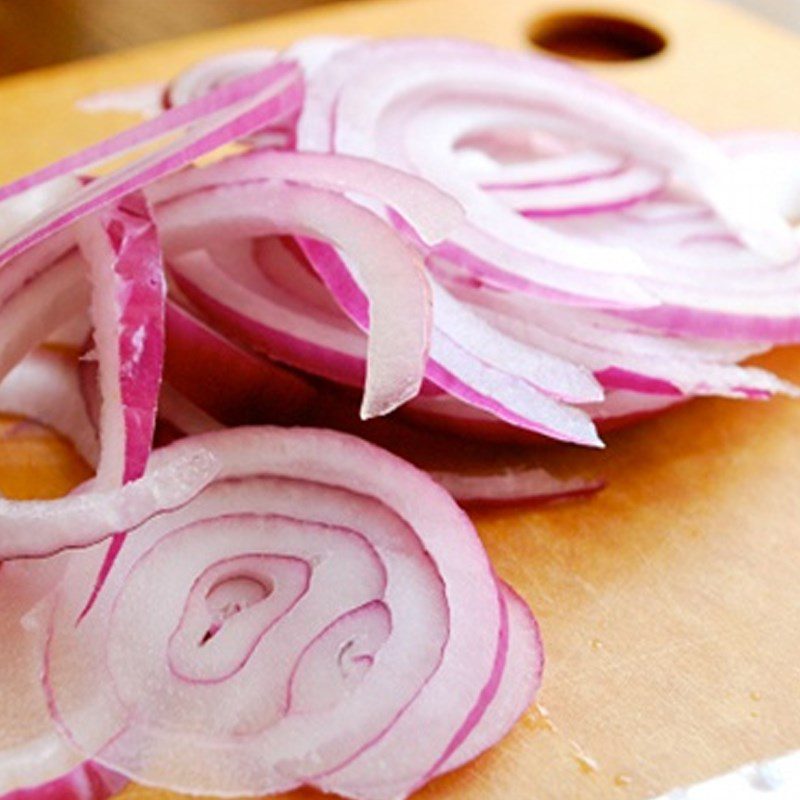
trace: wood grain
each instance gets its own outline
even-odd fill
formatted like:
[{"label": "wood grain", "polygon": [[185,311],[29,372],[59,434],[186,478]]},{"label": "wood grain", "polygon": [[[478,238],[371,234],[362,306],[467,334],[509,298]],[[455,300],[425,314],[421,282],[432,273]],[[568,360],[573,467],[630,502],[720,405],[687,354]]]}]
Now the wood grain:
[{"label": "wood grain", "polygon": [[[533,709],[502,745],[471,766],[437,781],[419,796],[428,800],[593,800],[616,797],[637,800],[800,745],[800,584],[798,580],[800,497],[800,403],[781,400],[763,404],[712,400],[696,402],[610,438],[606,452],[550,449],[545,458],[556,467],[606,475],[610,486],[592,501],[547,510],[485,514],[474,518],[499,571],[524,594],[540,617],[548,658],[540,711]],[[75,99],[92,90],[162,78],[204,54],[257,43],[282,44],[309,33],[416,33],[468,35],[522,48],[531,19],[554,8],[538,0],[510,0],[487,7],[485,0],[389,0],[379,3],[345,4],[106,58],[9,81],[0,87],[0,175],[8,178],[129,123],[125,117],[82,117],[70,109]],[[651,60],[604,67],[602,73],[710,129],[780,126],[800,129],[796,88],[800,83],[800,48],[795,38],[724,7],[687,0],[658,3],[618,0],[613,7],[648,20],[668,38],[668,49]],[[12,477],[19,459],[45,458],[27,442],[0,446],[0,489]],[[30,494],[62,487],[67,466],[59,456],[21,488]],[[800,353],[787,349],[762,361],[788,378],[800,380]],[[165,800],[165,793],[132,787],[122,794],[125,800]]]}]

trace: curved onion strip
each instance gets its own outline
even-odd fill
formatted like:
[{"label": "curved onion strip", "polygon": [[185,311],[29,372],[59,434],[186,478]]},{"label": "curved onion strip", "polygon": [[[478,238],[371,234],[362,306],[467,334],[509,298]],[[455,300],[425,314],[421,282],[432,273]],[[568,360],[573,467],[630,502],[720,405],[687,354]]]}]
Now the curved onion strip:
[{"label": "curved onion strip", "polygon": [[231,157],[208,167],[184,171],[156,184],[149,193],[153,202],[157,203],[201,190],[232,184],[247,184],[262,180],[291,181],[329,190],[375,198],[401,215],[425,242],[431,244],[442,240],[463,221],[463,210],[451,197],[427,182],[406,173],[365,159],[314,153],[295,153],[254,150],[242,155]]},{"label": "curved onion strip", "polygon": [[100,412],[101,453],[96,484],[98,488],[119,485],[138,478],[144,473],[151,446],[164,354],[164,307],[166,291],[160,249],[153,220],[142,195],[131,195],[96,218],[87,218],[79,229],[81,248],[90,266],[93,286],[92,305],[93,333],[99,368],[99,384],[102,401]]},{"label": "curved onion strip", "polygon": [[604,487],[604,481],[578,478],[558,479],[541,467],[523,470],[510,470],[504,473],[470,474],[448,471],[432,471],[431,476],[444,487],[462,506],[472,509],[547,503],[567,499],[590,496]]},{"label": "curved onion strip", "polygon": [[172,461],[167,454],[154,454],[143,477],[117,489],[96,489],[90,480],[68,496],[55,500],[14,501],[0,498],[0,559],[47,556],[65,549],[84,547],[104,540],[119,532],[133,527],[163,510],[181,506],[194,496],[216,476],[219,466],[216,459],[199,444],[191,443]]},{"label": "curved onion strip", "polygon": [[194,162],[198,158],[253,131],[271,121],[280,119],[299,106],[302,92],[297,71],[293,66],[279,64],[264,71],[226,85],[209,95],[175,109],[0,188],[0,200],[13,197],[53,179],[102,162],[159,138],[172,131],[190,126],[182,137],[152,154],[146,155],[107,175],[89,182],[63,202],[36,216],[0,247],[0,264],[10,259],[90,213],[166,175]]},{"label": "curved onion strip", "polygon": [[[557,386],[562,393],[568,385],[570,391],[586,392],[585,397],[597,397],[596,384],[590,376],[572,368],[558,376],[560,384],[554,382],[557,371],[553,370],[551,361],[544,353],[528,352],[487,327],[483,338],[459,324],[469,312],[456,306],[439,315],[444,328],[458,337],[458,341],[434,325],[426,374],[432,382],[469,404],[482,408],[511,423],[558,439],[596,446],[601,445],[591,422],[582,412],[560,403],[538,389],[534,383],[507,371],[501,353],[505,349],[509,357],[515,356],[522,362],[520,371],[535,375],[537,383],[548,378],[550,387]],[[331,247],[315,242],[303,241],[301,245],[305,254],[351,318],[364,328],[370,323],[363,293],[353,282],[343,261]],[[440,304],[450,299],[432,283],[435,314],[437,298]]]},{"label": "curved onion strip", "polygon": [[207,253],[195,252],[172,260],[170,272],[181,291],[207,318],[233,338],[278,361],[330,379],[357,387],[364,384],[366,342],[361,334],[350,326],[346,319],[332,322],[329,316],[314,316],[283,303],[277,292],[257,293],[238,283],[217,267]]},{"label": "curved onion strip", "polygon": [[[47,684],[60,725],[87,751],[97,752],[100,761],[149,782],[195,792],[260,793],[310,783],[334,789],[340,780],[364,785],[406,781],[413,785],[476,726],[495,693],[504,669],[507,633],[504,610],[493,573],[472,526],[440,487],[403,462],[352,437],[317,430],[260,428],[214,433],[175,443],[162,452],[175,461],[192,442],[205,447],[223,465],[216,483],[180,510],[155,518],[130,535],[117,568],[84,624],[76,628],[71,617],[85,599],[86,581],[101,554],[94,550],[73,557],[48,626]],[[395,753],[391,761],[369,757],[373,749]]]},{"label": "curved onion strip", "polygon": [[[31,351],[49,338],[62,326],[84,313],[89,301],[89,286],[85,276],[85,264],[77,253],[70,252],[42,270],[0,303],[0,317],[4,323],[0,327],[0,379],[4,376]],[[3,280],[3,270],[0,268],[0,284]]]},{"label": "curved onion strip", "polygon": [[643,168],[631,168],[614,175],[588,180],[582,184],[553,187],[529,187],[524,185],[517,187],[493,190],[493,196],[529,218],[568,216],[579,214],[591,214],[617,211],[636,204],[657,194],[664,186],[664,177]]},{"label": "curved onion strip", "polygon": [[[493,159],[491,149],[497,146],[495,130],[469,134],[457,142],[456,147],[460,157],[464,159],[464,152],[470,154],[470,162],[479,159],[482,168],[477,174],[483,187],[490,190],[497,190],[521,188],[547,188],[567,186],[618,175],[630,165],[623,156],[589,149],[564,153],[562,143],[557,144],[555,154],[542,155],[533,144],[537,134],[526,130],[522,133],[523,139],[529,141],[523,160],[506,162]],[[500,137],[501,142],[509,137]]]},{"label": "curved onion strip", "polygon": [[0,413],[24,416],[49,427],[71,442],[80,456],[91,465],[96,465],[99,453],[99,445],[96,431],[88,414],[82,397],[76,357],[48,349],[40,349],[30,354],[15,367],[0,383]]},{"label": "curved onion strip", "polygon": [[266,48],[256,48],[249,50],[240,50],[211,57],[187,68],[168,84],[162,94],[164,105],[168,108],[189,103],[205,96],[236,80],[262,71],[274,64],[278,55],[276,51]]},{"label": "curved onion strip", "polygon": [[454,752],[437,769],[437,775],[453,770],[469,762],[502,739],[533,702],[541,682],[544,665],[543,647],[538,625],[526,602],[507,584],[501,582],[500,587],[508,609],[509,637],[506,665],[498,691],[486,709],[479,723]]},{"label": "curved onion strip", "polygon": [[361,286],[369,299],[371,320],[362,416],[366,418],[387,413],[418,393],[422,380],[428,345],[430,318],[429,292],[421,260],[383,221],[369,211],[340,196],[319,189],[276,182],[255,187],[227,187],[163,203],[158,207],[157,216],[166,252],[171,256],[194,249],[209,237],[222,239],[292,233],[326,240],[352,254],[352,279]]}]

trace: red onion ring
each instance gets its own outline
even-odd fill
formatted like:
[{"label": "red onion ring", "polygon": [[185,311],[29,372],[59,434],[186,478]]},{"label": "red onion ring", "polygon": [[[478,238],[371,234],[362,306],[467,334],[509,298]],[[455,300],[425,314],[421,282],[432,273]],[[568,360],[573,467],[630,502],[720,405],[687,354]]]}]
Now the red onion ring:
[{"label": "red onion ring", "polygon": [[[379,794],[383,783],[415,785],[474,728],[496,692],[505,666],[506,622],[495,579],[472,527],[440,488],[403,462],[353,438],[317,430],[242,429],[197,437],[169,446],[171,461],[193,441],[205,447],[222,465],[217,482],[179,511],[161,515],[134,531],[93,610],[76,629],[72,613],[85,601],[86,579],[102,554],[96,550],[73,556],[48,623],[47,684],[59,723],[75,742],[107,764],[146,781],[190,791],[265,792],[309,782],[330,789],[355,783]],[[364,655],[353,650],[353,667],[327,679],[312,662],[344,656],[332,643],[351,640],[358,630],[365,630]],[[271,684],[255,677],[275,655],[275,636],[292,628],[297,633],[279,640],[312,642],[275,662],[284,665]],[[127,618],[153,603],[160,609],[150,625],[131,630]],[[218,710],[212,731],[202,709],[211,701]],[[390,763],[373,755],[386,749],[396,754]],[[458,697],[451,691],[455,674],[461,674]],[[353,580],[343,584],[336,576],[349,569]],[[168,555],[177,546],[182,552],[180,564]],[[233,698],[246,687],[245,707]],[[388,695],[378,687],[388,680],[394,688]],[[426,730],[425,747],[419,747],[418,730]]]}]

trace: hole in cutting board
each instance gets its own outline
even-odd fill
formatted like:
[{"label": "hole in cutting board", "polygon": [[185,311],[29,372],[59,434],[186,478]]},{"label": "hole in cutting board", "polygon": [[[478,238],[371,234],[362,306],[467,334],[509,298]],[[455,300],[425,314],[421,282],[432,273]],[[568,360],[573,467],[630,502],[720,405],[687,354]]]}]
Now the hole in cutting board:
[{"label": "hole in cutting board", "polygon": [[652,57],[665,49],[668,40],[659,31],[641,22],[620,16],[595,12],[560,12],[547,15],[535,21],[529,29],[528,38],[533,45],[554,54],[575,59],[608,62],[625,62]]}]

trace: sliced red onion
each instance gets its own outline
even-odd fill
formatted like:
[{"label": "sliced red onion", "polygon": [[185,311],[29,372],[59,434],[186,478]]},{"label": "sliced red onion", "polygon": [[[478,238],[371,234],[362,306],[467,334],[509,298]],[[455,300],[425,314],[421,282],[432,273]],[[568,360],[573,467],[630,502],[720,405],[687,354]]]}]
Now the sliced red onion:
[{"label": "sliced red onion", "polygon": [[154,224],[145,200],[141,195],[131,195],[96,218],[86,219],[79,231],[81,248],[90,266],[93,286],[92,313],[94,343],[99,367],[101,452],[97,478],[97,487],[115,486],[139,478],[144,472],[151,447],[164,355],[164,307],[166,291],[160,248]]},{"label": "sliced red onion", "polygon": [[3,701],[0,705],[0,797],[27,787],[36,787],[57,779],[80,764],[83,758],[59,735],[52,721],[41,685],[41,658],[36,620],[30,613],[52,590],[63,574],[68,557],[62,556],[43,560],[5,561],[0,567],[0,634],[3,642],[4,656],[0,661],[0,684],[3,688]]},{"label": "sliced red onion", "polygon": [[66,549],[86,547],[133,527],[163,510],[181,506],[193,497],[217,475],[219,468],[217,460],[200,445],[191,443],[172,460],[167,454],[151,457],[147,472],[143,477],[116,489],[99,489],[89,482],[65,497],[55,500],[15,501],[0,498],[0,559],[46,556]]},{"label": "sliced red onion", "polygon": [[[763,198],[767,191],[755,193],[713,141],[609,87],[592,86],[590,79],[543,60],[497,54],[495,64],[488,53],[478,60],[476,47],[459,43],[394,42],[357,45],[333,57],[324,73],[315,74],[299,127],[299,146],[369,156],[419,174],[450,191],[466,206],[471,227],[461,228],[434,251],[438,257],[474,279],[506,289],[537,293],[540,298],[575,304],[652,306],[658,297],[664,306],[628,313],[630,317],[673,333],[717,338],[723,334],[756,340],[790,340],[798,335],[797,275],[788,275],[789,286],[779,287],[781,264],[771,266],[750,249],[742,248],[762,269],[727,293],[706,291],[710,278],[690,268],[676,273],[674,263],[666,264],[658,248],[631,247],[627,237],[577,235],[567,224],[577,218],[583,227],[587,214],[565,218],[560,226],[525,221],[476,182],[488,179],[463,169],[457,154],[460,147],[487,147],[486,139],[506,130],[545,130],[558,137],[622,151],[648,169],[656,165],[693,191],[700,201],[717,208],[730,231],[775,256],[797,260],[797,245]],[[561,173],[559,186],[539,186],[537,190],[578,195],[592,183],[576,164],[573,183]],[[594,117],[596,103],[605,105],[603,118]],[[625,203],[643,197],[634,192],[625,196]],[[595,226],[603,230],[608,213]],[[596,217],[600,207],[585,206]],[[511,152],[512,168],[520,152]],[[736,281],[738,267],[727,272]],[[615,127],[628,119],[625,131]],[[697,288],[682,286],[688,278]],[[774,276],[765,284],[764,271]],[[413,60],[415,71],[403,66]],[[565,108],[567,97],[577,101]],[[540,260],[549,254],[550,266]]]},{"label": "sliced red onion", "polygon": [[435,471],[430,474],[463,506],[472,509],[547,503],[592,495],[604,487],[604,481],[578,478],[558,479],[543,468],[532,468],[524,470],[511,470],[499,473],[466,474],[452,471]]},{"label": "sliced red onion", "polygon": [[80,111],[91,114],[98,114],[110,112],[138,114],[145,118],[149,118],[159,114],[164,110],[163,102],[165,86],[161,83],[147,83],[106,91],[97,92],[81,98],[76,102],[75,107]]},{"label": "sliced red onion", "polygon": [[437,774],[442,774],[466,764],[491,747],[508,734],[512,727],[531,705],[541,684],[544,665],[543,647],[538,625],[526,602],[507,584],[501,582],[500,586],[508,609],[509,636],[506,666],[497,692],[485,711],[479,723],[453,753],[438,767]]},{"label": "sliced red onion", "polygon": [[[397,40],[356,45],[336,55],[315,77],[298,127],[299,147],[366,155],[423,175],[465,202],[473,229],[455,234],[453,241],[490,264],[500,252],[491,242],[500,239],[528,252],[529,266],[549,253],[563,266],[568,261],[586,271],[604,270],[612,276],[625,269],[641,270],[628,254],[574,242],[527,223],[489,199],[455,168],[451,151],[468,133],[501,123],[548,125],[557,133],[583,137],[597,145],[624,150],[648,164],[677,170],[720,209],[741,232],[771,251],[796,252],[796,246],[779,220],[758,209],[755,199],[737,185],[731,165],[712,141],[662,112],[570,68],[545,59],[498,52],[469,43],[445,41]],[[585,297],[591,288],[549,283],[558,278],[542,272],[537,278],[552,288]]]},{"label": "sliced red onion", "polygon": [[173,386],[216,418],[228,424],[238,424],[249,421],[284,423],[301,420],[316,395],[316,390],[300,377],[247,351],[208,326],[189,311],[170,301],[166,311],[166,330],[165,377]]},{"label": "sliced red onion", "polygon": [[[354,438],[317,430],[261,428],[209,434],[173,444],[162,452],[173,462],[194,442],[212,452],[222,466],[217,482],[180,510],[156,517],[135,530],[92,611],[76,629],[73,615],[85,601],[87,582],[103,553],[95,549],[72,558],[48,624],[46,682],[57,722],[79,746],[106,764],[143,781],[190,792],[258,793],[282,790],[305,783],[333,790],[351,784],[404,786],[406,794],[474,730],[496,693],[507,663],[506,615],[491,568],[473,528],[441,488],[405,463]],[[388,749],[395,756],[388,761],[378,755]]]},{"label": "sliced red onion", "polygon": [[[445,290],[432,282],[434,305],[434,325],[426,373],[431,381],[468,404],[484,409],[512,424],[556,438],[595,446],[601,444],[591,423],[583,413],[554,400],[537,386],[544,386],[553,395],[581,396],[586,399],[599,397],[598,386],[588,374],[561,363],[554,369],[556,362],[543,353],[529,350],[485,325],[451,299]],[[303,251],[349,316],[365,330],[370,324],[365,296],[350,278],[345,264],[332,248],[315,242],[302,241]],[[508,358],[516,361],[512,372],[508,365]]]},{"label": "sliced red onion", "polygon": [[292,233],[324,239],[353,254],[353,279],[363,285],[363,290],[369,298],[371,319],[364,398],[362,413],[365,418],[388,412],[419,392],[428,345],[430,318],[429,292],[421,260],[385,223],[372,213],[340,196],[318,189],[279,182],[251,186],[227,187],[178,199],[159,205],[158,220],[167,253],[172,256],[201,247],[208,238],[219,239]]},{"label": "sliced red onion", "polygon": [[796,227],[800,212],[800,134],[788,131],[764,131],[758,130],[727,133],[718,139],[723,147],[734,159],[742,181],[773,202],[778,212],[788,219]]},{"label": "sliced red onion", "polygon": [[3,796],[2,800],[107,800],[117,795],[127,783],[127,779],[92,762],[84,762],[67,774],[39,786],[13,791]]},{"label": "sliced red onion", "polygon": [[5,262],[86,215],[194,161],[204,155],[296,110],[300,102],[302,91],[296,69],[289,65],[279,64],[254,75],[245,77],[224,86],[204,97],[177,108],[0,188],[0,200],[12,198],[54,179],[91,167],[158,139],[176,130],[186,129],[184,135],[155,153],[143,156],[120,169],[86,184],[66,200],[36,216],[4,243],[0,251],[0,262]]}]

